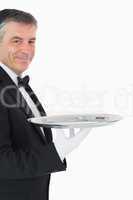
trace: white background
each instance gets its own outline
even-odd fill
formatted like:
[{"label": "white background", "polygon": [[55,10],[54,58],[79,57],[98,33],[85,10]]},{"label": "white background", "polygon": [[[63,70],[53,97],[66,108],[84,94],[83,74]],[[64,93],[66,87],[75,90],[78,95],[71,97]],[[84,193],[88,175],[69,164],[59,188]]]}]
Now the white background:
[{"label": "white background", "polygon": [[66,200],[71,199],[86,200],[133,200],[133,164],[132,160],[133,146],[133,129],[132,125],[133,119],[133,81],[132,77],[133,59],[133,6],[131,0],[100,0],[66,0],[54,0],[34,1],[30,0],[16,1],[10,1],[4,0],[1,4],[1,9],[8,8],[12,8],[21,9],[32,13],[37,19],[39,24],[36,55],[27,73],[31,74],[31,84],[44,105],[48,115],[54,114],[75,113],[88,113],[92,112],[105,113],[113,113],[122,115],[125,119],[112,126],[102,127],[93,129],[91,133],[78,149],[75,150],[67,159],[67,163],[68,167],[66,172],[60,172],[53,175],[51,180],[50,193],[50,200]]}]

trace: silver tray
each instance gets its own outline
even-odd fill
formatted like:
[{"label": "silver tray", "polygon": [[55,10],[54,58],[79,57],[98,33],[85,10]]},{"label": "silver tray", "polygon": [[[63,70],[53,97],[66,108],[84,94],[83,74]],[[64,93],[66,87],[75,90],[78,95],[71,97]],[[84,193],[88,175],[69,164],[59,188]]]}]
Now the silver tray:
[{"label": "silver tray", "polygon": [[93,127],[97,127],[101,126],[110,125],[113,123],[118,121],[122,119],[123,118],[119,115],[111,114],[68,114],[66,115],[62,115],[46,116],[34,118],[29,118],[28,121],[41,127],[54,128],[78,128]]}]

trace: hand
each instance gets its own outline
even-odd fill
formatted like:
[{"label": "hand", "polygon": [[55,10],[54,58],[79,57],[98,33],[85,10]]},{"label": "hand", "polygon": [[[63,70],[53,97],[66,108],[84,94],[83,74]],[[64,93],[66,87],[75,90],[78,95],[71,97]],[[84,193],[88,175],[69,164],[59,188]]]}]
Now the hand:
[{"label": "hand", "polygon": [[63,129],[54,129],[56,134],[56,138],[54,142],[56,148],[58,153],[59,153],[59,155],[62,160],[63,162],[63,160],[66,156],[68,154],[74,150],[75,148],[79,146],[79,145],[83,140],[88,135],[92,128],[82,128],[77,132],[79,133],[76,133],[74,128],[70,128],[69,131],[69,137],[66,137]]}]

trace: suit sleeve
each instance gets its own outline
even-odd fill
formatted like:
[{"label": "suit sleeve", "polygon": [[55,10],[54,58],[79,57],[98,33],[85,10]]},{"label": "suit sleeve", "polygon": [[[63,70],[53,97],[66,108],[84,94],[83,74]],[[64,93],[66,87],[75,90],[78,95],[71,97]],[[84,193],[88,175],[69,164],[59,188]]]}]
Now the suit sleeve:
[{"label": "suit sleeve", "polygon": [[66,170],[66,161],[62,162],[58,154],[54,145],[54,143],[49,143],[48,145],[40,146],[39,148],[32,146],[21,149],[21,148],[16,151],[14,149],[12,145],[12,142],[10,134],[10,126],[8,118],[8,109],[1,104],[0,105],[0,178],[9,179],[20,179],[41,176],[55,172]]}]

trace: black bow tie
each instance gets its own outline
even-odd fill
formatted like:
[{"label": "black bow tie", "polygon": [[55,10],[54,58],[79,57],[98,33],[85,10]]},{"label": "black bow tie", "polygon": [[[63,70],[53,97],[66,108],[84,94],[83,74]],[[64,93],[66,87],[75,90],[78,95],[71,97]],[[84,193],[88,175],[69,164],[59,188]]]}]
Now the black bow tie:
[{"label": "black bow tie", "polygon": [[20,76],[17,77],[18,83],[18,87],[24,86],[23,87],[29,86],[28,85],[30,79],[28,75],[23,78],[19,77]]}]

